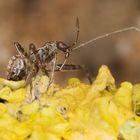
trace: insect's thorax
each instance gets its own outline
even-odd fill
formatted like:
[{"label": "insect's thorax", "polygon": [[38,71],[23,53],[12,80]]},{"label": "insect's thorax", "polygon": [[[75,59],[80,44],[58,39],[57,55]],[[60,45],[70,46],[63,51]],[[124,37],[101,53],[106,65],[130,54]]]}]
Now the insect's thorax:
[{"label": "insect's thorax", "polygon": [[56,53],[58,49],[57,48],[57,42],[55,41],[53,42],[48,42],[42,47],[37,50],[37,58],[38,58],[40,63],[47,63],[51,62],[53,58],[54,58]]}]

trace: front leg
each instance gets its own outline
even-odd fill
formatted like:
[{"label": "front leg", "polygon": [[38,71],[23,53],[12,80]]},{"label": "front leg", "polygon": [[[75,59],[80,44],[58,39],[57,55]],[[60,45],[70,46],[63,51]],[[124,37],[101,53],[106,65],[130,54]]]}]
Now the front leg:
[{"label": "front leg", "polygon": [[32,90],[33,88],[32,79],[33,75],[32,77],[32,73],[31,69],[28,73],[28,74],[25,80],[25,82],[26,80],[25,85],[28,85],[29,83],[30,87],[30,95],[29,98],[31,99],[29,99],[31,103],[35,98],[35,97]]},{"label": "front leg", "polygon": [[57,58],[55,53],[55,57],[52,61],[52,71],[49,83],[51,84],[53,81],[55,68],[56,66],[56,64]]},{"label": "front leg", "polygon": [[33,66],[33,67],[29,69],[27,73],[28,73],[28,74],[25,80],[26,81],[25,85],[30,84],[30,92],[31,98],[31,102],[36,99],[36,97],[33,91],[33,86],[32,79],[34,76],[35,78],[37,74],[39,69],[38,68],[37,66]]},{"label": "front leg", "polygon": [[[49,78],[49,83],[47,87],[46,92],[47,92],[54,79],[54,75],[56,64],[57,58],[57,54],[55,54],[54,59],[51,61],[52,65],[51,76]],[[48,73],[47,69],[46,72]]]}]

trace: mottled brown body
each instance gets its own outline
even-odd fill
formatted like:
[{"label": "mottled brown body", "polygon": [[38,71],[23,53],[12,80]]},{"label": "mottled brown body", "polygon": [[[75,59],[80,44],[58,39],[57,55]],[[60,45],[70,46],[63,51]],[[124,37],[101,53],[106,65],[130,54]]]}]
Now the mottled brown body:
[{"label": "mottled brown body", "polygon": [[[79,33],[79,22],[77,17],[77,26],[76,26],[78,30],[77,29],[77,34],[75,42],[71,45],[67,45],[64,43],[60,41],[56,41],[46,42],[42,47],[38,48],[36,48],[34,44],[31,44],[30,43],[28,52],[26,52],[22,46],[17,42],[14,43],[15,46],[18,53],[18,55],[13,56],[10,60],[8,64],[7,77],[8,80],[12,80],[16,81],[25,79],[26,80],[26,84],[29,83],[31,88],[30,89],[32,93],[32,77],[34,77],[38,74],[39,70],[40,70],[48,76],[49,76],[49,83],[47,90],[53,80],[53,77],[54,71],[59,71],[62,69],[66,62],[69,56],[73,46],[77,44]],[[59,51],[63,52],[65,55],[65,59],[63,63],[57,66],[57,62],[56,64],[57,59],[57,55]],[[50,63],[52,64],[51,75],[50,77],[48,73],[48,66]],[[32,96],[32,99],[36,98]]]},{"label": "mottled brown body", "polygon": [[7,77],[8,80],[12,80],[16,81],[25,79],[26,81],[26,83],[30,83],[30,85],[32,85],[31,81],[32,77],[35,77],[39,71],[39,70],[46,74],[48,76],[49,76],[48,71],[48,65],[51,64],[52,64],[52,74],[50,77],[49,85],[50,85],[53,79],[53,75],[54,71],[60,71],[60,67],[62,69],[63,64],[59,65],[60,66],[59,69],[56,63],[57,59],[57,55],[58,51],[62,51],[65,55],[65,59],[67,59],[71,50],[69,46],[60,41],[51,41],[53,42],[48,42],[44,45],[41,47],[37,49],[34,44],[31,44],[30,43],[28,52],[26,52],[22,46],[17,42],[15,44],[16,50],[17,48],[18,55],[13,56],[10,60],[8,64]]},{"label": "mottled brown body", "polygon": [[17,56],[13,56],[9,61],[7,69],[7,79],[10,80],[18,81],[24,79],[26,76],[27,70],[27,66],[26,59],[20,56],[21,55],[15,55]]},{"label": "mottled brown body", "polygon": [[[58,51],[62,51],[65,55],[65,59],[60,68],[59,69],[60,70],[62,69],[71,52],[73,48],[72,47],[77,44],[79,33],[79,22],[78,17],[76,21],[77,33],[76,40],[74,41],[72,45],[67,45],[64,43],[60,41],[53,41],[47,42],[41,47],[37,49],[34,44],[31,43],[29,46],[29,50],[27,53],[24,49],[17,41],[15,44],[16,50],[17,48],[18,55],[12,57],[9,62],[8,65],[7,79],[12,80],[21,80],[25,78],[26,80],[27,81],[36,75],[40,69],[43,73],[44,73],[49,76],[48,74],[48,70],[47,70],[49,62],[50,63],[52,63],[52,74],[50,79],[50,83],[52,82],[53,74],[55,70],[57,63],[56,64],[57,59],[57,55]],[[57,66],[57,70],[58,72],[58,67]]]}]

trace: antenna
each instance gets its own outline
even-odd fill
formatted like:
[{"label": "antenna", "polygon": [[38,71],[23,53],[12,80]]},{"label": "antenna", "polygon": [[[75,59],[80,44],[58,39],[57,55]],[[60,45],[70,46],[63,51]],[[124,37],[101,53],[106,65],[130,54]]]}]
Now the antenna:
[{"label": "antenna", "polygon": [[109,37],[109,36],[123,32],[131,30],[134,30],[140,32],[140,28],[132,26],[130,27],[129,27],[121,29],[111,32],[107,33],[103,35],[97,36],[97,37],[90,40],[77,46],[78,47],[74,47],[72,50],[76,50],[84,46],[94,42],[103,38]]}]

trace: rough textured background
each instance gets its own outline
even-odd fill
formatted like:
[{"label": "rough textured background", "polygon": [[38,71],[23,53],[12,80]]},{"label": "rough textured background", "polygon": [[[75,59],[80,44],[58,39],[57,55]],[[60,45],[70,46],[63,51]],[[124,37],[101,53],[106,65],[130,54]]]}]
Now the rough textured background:
[{"label": "rough textured background", "polygon": [[[0,65],[1,63],[0,71],[0,75],[5,78],[6,72],[6,66],[10,57],[16,54],[15,48],[13,46],[13,41],[19,41],[27,50],[29,42],[34,42],[38,47],[42,46],[46,41],[55,40],[61,40],[67,43],[71,43],[75,38],[75,20],[77,15],[80,20],[80,32],[79,43],[84,42],[92,38],[114,30],[130,26],[135,26],[140,27],[140,0],[107,0],[76,0],[78,1],[73,0],[69,1],[63,0],[56,1],[56,0],[14,0],[10,3],[9,1],[0,1],[0,34]],[[92,76],[96,75],[97,69],[101,64],[107,64],[112,70],[113,74],[117,77],[118,81],[122,80],[128,80],[134,82],[140,81],[140,33],[134,32],[125,32],[99,41],[81,49],[74,52],[69,59],[69,63],[84,64],[89,69]],[[73,76],[81,74],[81,72],[71,72],[72,77]],[[65,73],[60,75],[63,76],[65,80],[68,74],[69,73]],[[61,61],[64,56],[60,56]],[[84,78],[84,73],[82,73]]]}]

